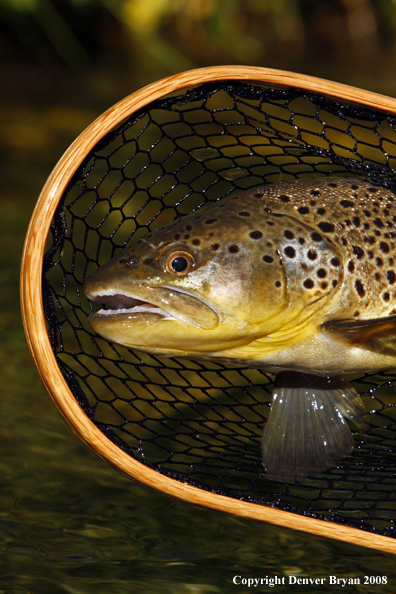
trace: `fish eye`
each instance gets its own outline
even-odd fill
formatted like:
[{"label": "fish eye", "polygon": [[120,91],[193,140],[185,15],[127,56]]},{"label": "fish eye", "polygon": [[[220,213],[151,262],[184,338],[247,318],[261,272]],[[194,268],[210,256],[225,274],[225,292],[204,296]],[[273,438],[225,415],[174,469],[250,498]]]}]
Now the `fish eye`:
[{"label": "fish eye", "polygon": [[194,267],[195,263],[193,256],[190,253],[182,251],[174,251],[169,254],[166,259],[165,267],[167,272],[178,275],[183,275],[188,273]]}]

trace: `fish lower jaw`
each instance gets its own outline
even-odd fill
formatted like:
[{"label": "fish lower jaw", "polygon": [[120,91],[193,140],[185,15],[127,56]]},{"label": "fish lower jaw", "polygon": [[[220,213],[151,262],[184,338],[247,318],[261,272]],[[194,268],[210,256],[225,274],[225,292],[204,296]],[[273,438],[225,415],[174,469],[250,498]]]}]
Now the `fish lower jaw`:
[{"label": "fish lower jaw", "polygon": [[90,320],[96,319],[100,317],[104,317],[129,316],[134,317],[143,314],[150,315],[155,313],[156,318],[169,319],[174,318],[170,314],[158,305],[145,300],[134,295],[129,295],[116,290],[110,290],[104,293],[92,293],[87,295],[88,299],[94,302],[104,305],[99,311],[93,313],[89,316]]},{"label": "fish lower jaw", "polygon": [[99,310],[88,317],[92,320],[101,316],[110,317],[122,315],[129,315],[132,317],[138,314],[151,314],[159,316],[163,319],[175,319],[170,314],[161,308],[157,306],[150,304],[143,305],[138,305],[131,308],[103,309]]}]

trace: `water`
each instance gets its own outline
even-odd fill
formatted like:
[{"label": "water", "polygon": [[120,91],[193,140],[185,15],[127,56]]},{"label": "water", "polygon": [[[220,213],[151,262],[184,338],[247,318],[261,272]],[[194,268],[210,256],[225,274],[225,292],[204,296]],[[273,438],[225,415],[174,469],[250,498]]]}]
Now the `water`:
[{"label": "water", "polygon": [[[32,593],[45,594],[122,594],[131,592],[196,594],[261,591],[268,590],[268,585],[251,588],[233,583],[234,576],[245,578],[285,577],[285,585],[277,585],[272,591],[289,593],[288,576],[326,578],[323,586],[299,585],[298,593],[335,592],[329,583],[329,576],[360,578],[361,584],[342,588],[343,592],[392,592],[396,582],[395,559],[390,555],[223,514],[172,499],[133,482],[106,465],[75,437],[56,411],[39,380],[26,345],[19,314],[18,295],[19,264],[25,230],[40,188],[67,140],[59,131],[61,121],[71,136],[94,116],[89,113],[27,113],[23,119],[12,111],[3,119],[8,126],[21,120],[17,145],[8,149],[1,163],[0,272],[0,450],[2,454],[0,461],[0,594]],[[364,585],[365,576],[387,576],[388,584]],[[38,151],[35,144],[41,138],[43,151]]]}]

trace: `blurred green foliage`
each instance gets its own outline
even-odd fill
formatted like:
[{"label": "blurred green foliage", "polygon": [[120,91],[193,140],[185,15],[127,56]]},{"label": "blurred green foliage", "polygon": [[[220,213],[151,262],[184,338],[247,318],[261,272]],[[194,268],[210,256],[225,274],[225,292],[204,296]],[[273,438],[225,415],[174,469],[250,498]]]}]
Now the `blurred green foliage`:
[{"label": "blurred green foliage", "polygon": [[106,54],[121,54],[128,63],[154,69],[159,65],[170,73],[197,66],[226,63],[243,63],[279,66],[283,61],[292,64],[305,63],[314,65],[319,62],[344,59],[348,63],[352,58],[371,61],[394,55],[396,35],[396,0],[55,0],[0,0],[1,51],[11,47],[14,59],[22,54],[25,59],[44,61],[58,58],[73,69],[81,68]]}]

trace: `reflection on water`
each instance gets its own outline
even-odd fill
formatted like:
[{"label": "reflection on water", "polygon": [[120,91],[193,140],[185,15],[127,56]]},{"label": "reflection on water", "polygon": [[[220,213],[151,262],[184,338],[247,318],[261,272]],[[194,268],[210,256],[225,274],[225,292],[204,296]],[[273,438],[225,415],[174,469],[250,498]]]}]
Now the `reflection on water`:
[{"label": "reflection on water", "polygon": [[[133,592],[190,593],[234,592],[233,575],[260,577],[292,575],[322,577],[334,575],[363,578],[364,575],[387,575],[391,583],[394,576],[394,558],[380,553],[214,512],[171,499],[134,483],[116,472],[92,454],[72,433],[55,410],[39,381],[25,343],[18,310],[18,271],[23,238],[30,213],[46,174],[66,138],[58,135],[61,123],[51,114],[40,114],[47,140],[43,141],[47,151],[40,156],[28,140],[21,149],[14,148],[9,167],[2,163],[6,177],[1,189],[2,215],[0,219],[0,330],[2,338],[0,345],[1,403],[0,447],[3,454],[0,460],[2,487],[0,491],[0,592],[24,592],[86,594],[113,594]],[[23,159],[23,180],[17,176],[16,158]],[[389,586],[377,585],[375,593],[390,592]],[[288,592],[288,586],[277,586],[277,592]],[[12,121],[13,114],[2,114],[3,120]],[[332,592],[328,584],[320,589],[324,592]],[[69,129],[69,137],[76,131]]]}]

